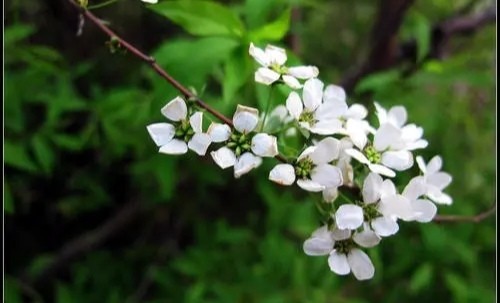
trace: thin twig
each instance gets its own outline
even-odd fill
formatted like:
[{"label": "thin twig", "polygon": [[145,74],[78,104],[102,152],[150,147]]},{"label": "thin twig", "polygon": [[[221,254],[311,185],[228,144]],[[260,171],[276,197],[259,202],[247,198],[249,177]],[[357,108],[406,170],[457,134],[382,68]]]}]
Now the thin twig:
[{"label": "thin twig", "polygon": [[138,202],[133,201],[126,204],[113,216],[100,226],[66,243],[56,254],[53,260],[35,277],[30,278],[28,274],[24,274],[24,279],[28,281],[33,280],[33,284],[37,284],[44,281],[62,268],[66,266],[67,263],[86,252],[96,247],[124,228],[136,218],[140,211],[140,206]]},{"label": "thin twig", "polygon": [[[195,101],[198,106],[204,109],[223,122],[232,127],[233,125],[232,120],[226,117],[215,109],[211,107],[179,82],[164,70],[161,66],[157,64],[154,58],[145,54],[115,33],[91,12],[83,8],[77,3],[72,0],[67,0],[75,7],[89,20],[93,23],[102,31],[111,38],[117,40],[120,44],[123,47],[135,56],[149,64],[155,71],[177,90],[188,99]],[[279,154],[274,158],[284,163],[288,162],[284,156]]]},{"label": "thin twig", "polygon": [[479,214],[472,216],[449,215],[444,215],[436,216],[433,220],[433,222],[440,223],[464,223],[468,222],[473,223],[478,223],[486,219],[492,215],[496,213],[496,203],[489,209]]}]

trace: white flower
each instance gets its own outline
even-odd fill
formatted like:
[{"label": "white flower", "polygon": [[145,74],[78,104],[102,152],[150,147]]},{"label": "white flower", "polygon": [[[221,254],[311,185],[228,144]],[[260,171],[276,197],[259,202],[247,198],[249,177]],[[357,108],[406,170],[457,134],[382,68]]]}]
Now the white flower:
[{"label": "white flower", "polygon": [[426,188],[425,195],[430,199],[436,203],[449,205],[452,204],[452,198],[448,195],[441,191],[450,184],[452,180],[452,176],[445,172],[440,171],[442,167],[442,160],[440,156],[436,156],[431,159],[427,165],[425,163],[421,156],[417,156],[416,161],[419,167],[423,174],[423,178]]},{"label": "white flower", "polygon": [[407,198],[410,202],[413,209],[414,215],[413,220],[423,223],[430,222],[435,216],[437,212],[437,208],[435,204],[430,201],[426,199],[421,199],[419,198],[427,192],[427,188],[424,177],[418,176],[410,180],[410,181],[403,191],[402,195]]},{"label": "white flower", "polygon": [[187,119],[188,113],[187,106],[184,100],[178,96],[161,109],[162,114],[175,123],[156,123],[146,126],[151,137],[158,147],[160,147],[159,152],[169,154],[177,155],[186,153],[188,148],[200,155],[204,155],[211,142],[210,136],[202,131],[202,112],[196,112]]},{"label": "white flower", "polygon": [[405,125],[407,118],[407,113],[405,107],[401,106],[392,106],[388,112],[382,106],[375,102],[376,111],[380,126],[388,124],[400,130],[400,136],[397,141],[391,142],[393,149],[402,150],[413,150],[427,147],[428,143],[426,140],[422,139],[423,129],[413,124]]},{"label": "white flower", "polygon": [[342,108],[337,108],[337,103],[328,100],[337,98],[332,95],[338,92],[327,89],[323,92],[324,83],[319,80],[314,78],[305,82],[302,94],[302,101],[297,92],[291,92],[286,101],[286,106],[290,114],[298,123],[300,127],[316,134],[325,135],[329,135],[339,133],[342,127],[342,123],[339,117],[339,112],[343,110]]},{"label": "white flower", "polygon": [[319,142],[317,145],[306,148],[297,159],[295,165],[287,164],[279,164],[274,167],[269,174],[269,179],[272,181],[282,185],[292,185],[297,178],[297,185],[303,189],[308,191],[317,192],[321,191],[327,188],[335,188],[342,185],[342,171],[337,167],[329,164],[332,160],[338,158],[340,143],[338,139],[328,137]]},{"label": "white flower", "polygon": [[255,47],[253,43],[251,43],[249,49],[249,54],[262,66],[255,73],[255,81],[266,85],[270,85],[281,78],[285,84],[294,89],[298,89],[302,87],[298,79],[310,79],[318,76],[319,72],[317,68],[313,66],[307,66],[289,67],[283,66],[288,58],[284,49],[270,45],[266,46],[265,50]]},{"label": "white flower", "polygon": [[374,231],[377,236],[384,237],[395,234],[399,228],[397,222],[398,218],[406,220],[410,220],[414,218],[414,210],[412,206],[412,201],[403,195],[397,194],[394,184],[389,180],[384,180],[378,175],[374,173],[370,173],[364,181],[362,192],[363,200],[362,204],[358,205],[350,204],[341,205],[337,210],[335,214],[335,222],[340,229],[349,229],[354,230],[362,226],[364,222],[368,228]]},{"label": "white flower", "polygon": [[210,153],[215,162],[223,169],[234,166],[234,175],[237,179],[242,175],[259,166],[263,160],[259,157],[275,157],[278,153],[276,137],[264,133],[252,134],[257,126],[259,119],[258,110],[254,108],[238,105],[237,109],[233,117],[234,132],[228,125],[224,124],[212,123],[207,131],[212,141],[217,143],[226,142],[225,146],[221,147],[216,151]]},{"label": "white flower", "polygon": [[[351,232],[335,228],[330,232],[327,226],[322,226],[313,233],[311,237],[304,242],[303,249],[306,254],[312,256],[319,256],[328,255],[328,263],[331,271],[340,275],[347,275],[352,271],[356,279],[361,280],[371,279],[374,275],[375,270],[373,264],[368,256],[363,251],[356,247],[355,243],[365,247],[378,242],[373,240],[371,236],[365,234],[351,237]],[[358,241],[362,242],[364,244],[359,244]]]},{"label": "white flower", "polygon": [[392,169],[399,171],[403,171],[412,167],[414,162],[412,153],[406,149],[400,149],[401,145],[402,131],[392,124],[386,123],[378,128],[374,136],[373,145],[367,146],[362,151],[355,149],[349,149],[345,151],[347,153],[358,161],[368,166],[371,171],[388,177],[394,177],[395,173]]}]

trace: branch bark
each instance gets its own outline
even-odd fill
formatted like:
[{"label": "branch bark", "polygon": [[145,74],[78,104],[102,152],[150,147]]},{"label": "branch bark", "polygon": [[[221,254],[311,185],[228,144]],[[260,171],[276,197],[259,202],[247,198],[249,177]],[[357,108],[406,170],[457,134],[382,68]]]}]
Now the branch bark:
[{"label": "branch bark", "polygon": [[[397,41],[397,34],[401,25],[404,15],[414,1],[403,1],[393,0],[389,1],[381,0],[379,7],[378,17],[374,25],[373,32],[373,46],[369,53],[367,60],[360,66],[346,75],[341,83],[347,92],[351,92],[362,78],[373,73],[391,68],[403,62],[416,63],[417,49],[417,44],[414,39],[409,41],[401,42]],[[426,59],[443,59],[446,55],[448,43],[452,37],[457,36],[470,35],[486,25],[496,23],[496,5],[492,5],[483,11],[475,14],[470,14],[462,10],[459,14],[455,14],[447,19],[434,25],[431,34],[431,47]],[[419,66],[415,65],[412,70],[413,71]],[[380,32],[377,36],[376,32]]]},{"label": "branch bark", "polygon": [[496,203],[494,203],[488,210],[476,215],[472,216],[447,215],[443,215],[437,216],[433,219],[433,222],[438,223],[479,223],[484,220],[493,215],[496,214]]}]

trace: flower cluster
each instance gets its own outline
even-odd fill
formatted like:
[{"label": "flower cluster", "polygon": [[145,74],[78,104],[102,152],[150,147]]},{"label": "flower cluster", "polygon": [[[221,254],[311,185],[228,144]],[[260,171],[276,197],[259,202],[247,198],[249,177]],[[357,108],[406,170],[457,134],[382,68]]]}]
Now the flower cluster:
[{"label": "flower cluster", "polygon": [[[147,130],[162,154],[184,154],[190,149],[201,156],[205,155],[211,144],[218,144],[210,154],[216,164],[223,169],[233,167],[236,179],[260,165],[263,157],[276,157],[282,161],[269,172],[269,180],[284,186],[296,184],[305,191],[318,193],[317,205],[321,212],[323,224],[303,243],[303,251],[311,256],[328,256],[328,264],[332,272],[341,275],[352,273],[359,280],[371,279],[375,272],[373,264],[363,249],[378,245],[383,238],[397,234],[400,221],[430,222],[437,213],[436,204],[452,204],[452,198],[443,192],[453,179],[449,174],[441,171],[442,161],[441,156],[434,156],[427,165],[421,156],[414,157],[415,151],[425,148],[429,144],[423,137],[423,128],[407,122],[407,112],[403,106],[394,106],[388,110],[374,102],[378,123],[371,125],[368,120],[368,109],[360,104],[348,104],[346,94],[342,87],[332,84],[326,85],[318,78],[319,72],[315,66],[286,67],[287,56],[284,49],[269,45],[264,50],[250,44],[249,53],[261,65],[255,73],[255,81],[268,86],[285,85],[289,91],[288,96],[268,115],[281,123],[278,135],[303,137],[304,144],[300,151],[286,158],[280,156],[276,136],[263,132],[266,128],[266,112],[261,118],[256,108],[238,105],[234,114],[231,125],[212,123],[204,133],[202,125],[202,114],[197,105],[178,97],[169,102],[160,112],[172,123],[156,123],[148,126]],[[394,182],[396,175],[404,172],[410,173],[415,161],[420,171],[404,187]]]}]

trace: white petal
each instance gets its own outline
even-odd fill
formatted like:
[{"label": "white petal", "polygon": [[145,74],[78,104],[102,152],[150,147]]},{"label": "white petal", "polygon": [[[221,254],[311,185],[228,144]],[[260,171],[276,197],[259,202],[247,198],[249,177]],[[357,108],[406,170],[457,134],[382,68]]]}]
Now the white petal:
[{"label": "white petal", "polygon": [[322,101],[323,89],[324,84],[318,78],[313,78],[308,80],[304,83],[303,92],[303,102],[305,107],[310,111],[314,111],[320,105]]},{"label": "white petal", "polygon": [[290,185],[294,183],[296,178],[295,174],[295,170],[293,166],[289,164],[278,164],[270,171],[269,175],[269,179],[272,181],[277,183],[281,185]]},{"label": "white petal", "polygon": [[407,143],[406,144],[404,148],[408,150],[413,150],[426,148],[428,146],[428,142],[425,140],[421,139],[416,141]]},{"label": "white petal", "polygon": [[188,147],[199,155],[201,156],[205,155],[206,152],[211,142],[211,139],[209,135],[205,133],[195,133],[191,139],[188,143]]},{"label": "white petal", "polygon": [[331,240],[326,239],[322,238],[310,238],[305,241],[303,245],[303,249],[306,254],[310,256],[317,256],[328,255],[331,251],[333,247],[333,241]]},{"label": "white petal", "polygon": [[292,67],[288,68],[288,74],[289,74],[294,77],[300,79],[304,79],[304,80],[317,77],[319,73],[319,71],[317,67],[313,66],[300,66],[296,67]]},{"label": "white petal", "polygon": [[360,149],[363,149],[366,144],[368,139],[367,136],[367,131],[365,131],[365,127],[364,127],[367,123],[368,122],[364,121],[350,119],[346,121],[345,128],[345,129],[353,144]]},{"label": "white petal", "polygon": [[412,205],[416,215],[415,220],[423,223],[432,221],[432,220],[435,216],[437,212],[437,208],[435,204],[427,200],[421,199],[420,199],[413,202]]},{"label": "white petal", "polygon": [[225,146],[220,148],[216,151],[212,151],[211,154],[212,158],[213,158],[217,165],[223,169],[233,166],[236,162],[236,157],[233,151]]},{"label": "white petal", "polygon": [[339,106],[346,107],[343,111],[344,114],[347,111],[346,96],[345,90],[341,87],[336,85],[330,84],[325,89],[323,98],[324,102],[332,102],[338,104]]},{"label": "white petal", "polygon": [[442,167],[442,159],[441,157],[437,155],[438,156],[434,156],[429,162],[427,166],[427,172],[428,174],[432,174],[438,172]]},{"label": "white petal", "polygon": [[417,156],[416,159],[417,164],[419,168],[422,173],[426,174],[426,165],[422,157],[421,156]]},{"label": "white petal", "polygon": [[166,144],[171,141],[175,134],[175,128],[173,125],[166,123],[154,123],[156,124],[151,124],[147,126],[147,131],[148,129],[149,134],[157,146],[161,146]]},{"label": "white petal", "polygon": [[394,145],[401,144],[401,131],[397,128],[391,124],[382,124],[379,128],[375,134],[374,139],[374,146],[377,151],[381,151],[385,150],[389,147]]},{"label": "white petal", "polygon": [[331,271],[339,275],[346,275],[350,273],[350,269],[349,264],[347,260],[347,256],[344,254],[339,253],[335,250],[330,253],[330,255],[328,259],[328,263]]},{"label": "white petal", "polygon": [[190,124],[192,128],[195,133],[201,133],[202,131],[202,123],[203,113],[201,112],[195,112],[190,118]]},{"label": "white petal", "polygon": [[268,59],[269,57],[269,63],[272,64],[282,65],[286,62],[287,58],[286,51],[282,48],[270,45],[267,45],[265,49],[265,53],[267,57]]},{"label": "white petal", "polygon": [[331,236],[335,241],[339,241],[349,239],[351,236],[351,230],[347,229],[340,229],[337,227],[335,227],[335,229],[331,231]]},{"label": "white petal", "polygon": [[336,187],[332,187],[330,188],[326,188],[326,189],[322,191],[323,200],[329,203],[331,203],[335,201],[338,196],[338,188]]},{"label": "white petal", "polygon": [[376,164],[368,164],[369,169],[373,172],[384,176],[391,177],[391,178],[396,176],[395,172],[388,168],[382,165]]},{"label": "white petal", "polygon": [[365,228],[362,232],[358,232],[353,235],[353,240],[359,245],[366,248],[374,247],[375,246],[380,242],[381,238],[373,231],[369,229]]},{"label": "white petal", "polygon": [[296,120],[298,120],[303,110],[303,105],[298,93],[294,92],[291,92],[288,97],[286,101],[286,107],[291,116]]},{"label": "white petal", "polygon": [[336,102],[322,102],[317,108],[314,114],[315,119],[318,120],[325,120],[338,119],[344,115],[346,108],[347,110],[347,104],[344,108],[341,104],[337,104]]},{"label": "white petal", "polygon": [[387,179],[383,181],[379,189],[381,198],[383,198],[387,196],[392,196],[397,194],[397,190],[394,184],[391,180]]},{"label": "white petal", "polygon": [[415,216],[414,217],[414,212],[410,201],[401,195],[395,195],[391,196],[382,198],[378,208],[379,212],[385,216],[388,216],[392,218],[398,218],[407,221],[413,220]]},{"label": "white petal", "polygon": [[303,189],[308,191],[315,192],[319,192],[325,189],[326,187],[318,183],[311,180],[305,179],[298,179],[297,181],[297,185]]},{"label": "white petal", "polygon": [[170,120],[173,121],[179,121],[187,118],[187,107],[185,101],[180,97],[176,97],[161,109],[161,113]]},{"label": "white petal", "polygon": [[241,133],[248,133],[254,130],[257,125],[259,117],[258,116],[258,110],[254,108],[241,105],[238,105],[235,113],[233,117],[233,121],[234,127],[237,130]]},{"label": "white petal", "polygon": [[391,123],[398,127],[402,127],[405,123],[407,119],[407,114],[406,109],[402,106],[395,106],[390,109],[388,113],[388,117]]},{"label": "white petal", "polygon": [[231,128],[226,124],[214,123],[212,122],[208,129],[207,133],[210,135],[212,142],[220,143],[225,141],[228,140],[231,134]]},{"label": "white petal", "polygon": [[258,83],[269,85],[275,82],[280,78],[280,74],[268,68],[262,67],[255,72],[254,76],[254,80]]},{"label": "white petal", "polygon": [[414,162],[411,152],[403,150],[399,151],[387,151],[382,154],[381,159],[381,163],[386,166],[390,168],[394,169],[398,171],[403,171],[408,169],[412,167]]},{"label": "white petal", "polygon": [[387,111],[379,104],[376,102],[374,102],[374,103],[376,110],[377,117],[380,125],[387,123],[388,123]]},{"label": "white petal", "polygon": [[341,186],[343,182],[341,170],[337,167],[327,164],[322,164],[317,166],[313,169],[311,173],[311,177],[312,181],[322,185],[326,188],[337,187]]},{"label": "white petal", "polygon": [[358,120],[364,119],[368,114],[368,110],[363,105],[359,104],[352,104],[348,109],[347,114],[346,112],[346,117],[351,118]]},{"label": "white petal", "polygon": [[352,249],[347,256],[348,263],[351,269],[354,276],[359,280],[364,280],[371,279],[374,275],[375,270],[373,265],[370,259],[367,254],[362,251],[358,249]]},{"label": "white petal", "polygon": [[287,75],[283,75],[282,78],[285,84],[289,86],[290,88],[294,89],[298,89],[302,88],[302,84],[300,84],[300,83],[295,77]]},{"label": "white petal", "polygon": [[277,139],[276,137],[264,133],[260,133],[255,135],[252,139],[251,146],[252,151],[255,155],[263,157],[273,157],[278,154]]},{"label": "white petal", "polygon": [[428,183],[440,189],[444,189],[446,187],[451,183],[452,179],[451,175],[447,173],[443,172],[437,172],[427,177],[427,183]]},{"label": "white petal", "polygon": [[409,199],[411,201],[413,201],[417,199],[421,196],[426,193],[427,187],[424,180],[424,177],[420,176],[419,176],[412,178],[408,184],[404,189],[402,195]]},{"label": "white petal", "polygon": [[253,43],[251,43],[249,49],[249,53],[260,65],[264,66],[268,66],[269,64],[269,58],[261,48],[255,47]]},{"label": "white petal", "polygon": [[307,129],[316,134],[323,135],[331,135],[337,133],[339,133],[342,127],[342,124],[340,120],[336,119],[331,119],[333,120],[321,120],[317,122],[312,126],[308,127],[309,128]]},{"label": "white petal", "polygon": [[453,201],[452,202],[452,198],[448,195],[444,193],[437,188],[432,187],[427,191],[426,195],[427,193],[428,198],[435,202],[435,203],[447,205],[451,205]]},{"label": "white petal", "polygon": [[235,178],[238,178],[244,174],[248,173],[251,170],[257,167],[261,164],[261,159],[258,157],[249,152],[246,152],[238,158],[236,163],[234,165],[234,174]]},{"label": "white petal", "polygon": [[340,151],[340,142],[338,139],[331,137],[327,137],[316,144],[316,148],[313,153],[311,153],[310,157],[314,164],[318,165],[321,164],[328,163],[339,157]]},{"label": "white petal", "polygon": [[400,229],[396,220],[389,217],[382,216],[377,218],[376,218],[371,221],[371,226],[373,229],[379,236],[384,237],[390,236],[396,233]]},{"label": "white petal", "polygon": [[353,230],[361,226],[363,222],[363,212],[362,208],[356,205],[345,204],[340,206],[337,210],[335,214],[335,221],[338,228],[343,229],[349,229]]},{"label": "white petal", "polygon": [[[361,163],[365,164],[369,164],[370,163],[368,159],[359,151],[355,149],[350,148],[345,150],[345,153],[352,157]],[[370,169],[373,171],[371,168]]]},{"label": "white petal", "polygon": [[297,161],[299,161],[306,158],[310,157],[311,154],[315,151],[316,147],[317,146],[309,146],[301,153],[297,159]]},{"label": "white petal", "polygon": [[172,155],[176,155],[185,154],[187,151],[187,144],[183,141],[178,139],[174,139],[162,146],[159,150],[160,153],[163,153]]},{"label": "white petal", "polygon": [[380,187],[382,186],[383,180],[381,176],[375,173],[369,173],[369,175],[365,178],[362,191],[363,201],[366,203],[372,203],[377,202],[380,198]]},{"label": "white petal", "polygon": [[155,4],[159,1],[157,0],[140,0],[143,2],[151,4]]}]

